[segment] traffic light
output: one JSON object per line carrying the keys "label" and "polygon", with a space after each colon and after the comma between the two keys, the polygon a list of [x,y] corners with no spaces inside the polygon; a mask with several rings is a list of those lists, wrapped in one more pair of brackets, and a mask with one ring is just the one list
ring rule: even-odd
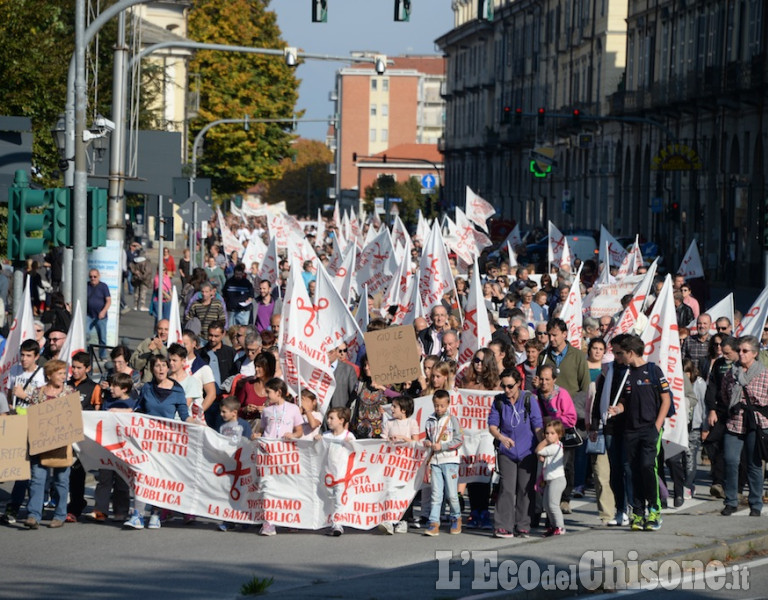
{"label": "traffic light", "polygon": [[539,107],[537,111],[537,120],[538,126],[539,128],[543,128],[545,124],[545,120],[546,112],[545,108],[541,107]]}
{"label": "traffic light", "polygon": [[535,178],[546,178],[552,170],[552,165],[545,165],[543,171],[540,165],[536,160],[531,159],[529,165],[529,171],[533,174]]}
{"label": "traffic light", "polygon": [[679,222],[680,218],[680,206],[679,202],[673,200],[669,202],[667,209],[667,217],[669,221],[674,222]]}
{"label": "traffic light", "polygon": [[519,107],[517,107],[514,112],[515,112],[514,118],[514,122],[516,126],[520,126],[522,123],[523,110]]}
{"label": "traffic light", "polygon": [[579,127],[580,125],[581,118],[581,114],[579,109],[574,109],[572,112],[572,123],[574,127]]}
{"label": "traffic light", "polygon": [[312,22],[318,23],[316,22],[327,23],[327,0],[311,0],[312,4]]}
{"label": "traffic light", "polygon": [[502,110],[501,123],[504,124],[508,124],[510,123],[511,111],[511,107],[509,106],[504,106]]}
{"label": "traffic light", "polygon": [[106,245],[107,221],[107,189],[89,187],[87,190],[88,213],[87,226],[87,246],[90,249]]}
{"label": "traffic light", "polygon": [[29,257],[43,252],[47,245],[43,232],[48,229],[47,214],[42,210],[46,202],[46,190],[30,189],[27,174],[22,169],[15,172],[14,184],[10,187],[8,213],[8,240],[7,255],[10,260],[24,260]]}
{"label": "traffic light", "polygon": [[47,210],[52,226],[47,233],[51,245],[55,247],[64,247],[72,245],[71,240],[72,217],[71,212],[71,197],[69,188],[55,188],[46,190],[47,196]]}
{"label": "traffic light", "polygon": [[411,0],[395,0],[394,17],[395,22],[406,22],[410,21],[411,5]]}

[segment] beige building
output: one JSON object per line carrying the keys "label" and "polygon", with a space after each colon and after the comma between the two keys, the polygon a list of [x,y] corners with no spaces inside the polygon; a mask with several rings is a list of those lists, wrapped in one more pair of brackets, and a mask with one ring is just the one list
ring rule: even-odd
{"label": "beige building", "polygon": [[[445,155],[447,199],[462,206],[466,184],[495,205],[502,217],[516,219],[524,229],[554,221],[562,228],[598,228],[602,223],[617,235],[640,235],[660,244],[669,268],[675,269],[691,239],[697,239],[705,266],[731,276],[730,261],[743,265],[745,280],[761,281],[765,186],[765,155],[766,9],[763,0],[628,0],[488,0],[492,8],[478,17],[478,0],[453,0],[455,28],[436,41],[446,55],[446,132],[441,144]],[[555,164],[546,178],[531,174],[531,150],[543,149],[553,154]],[[536,116],[540,107],[546,112],[542,120]]]}

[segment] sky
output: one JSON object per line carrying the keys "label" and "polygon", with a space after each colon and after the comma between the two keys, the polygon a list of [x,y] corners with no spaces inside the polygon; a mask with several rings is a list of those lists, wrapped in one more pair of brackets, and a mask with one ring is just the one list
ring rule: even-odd
{"label": "sky", "polygon": [[[311,23],[311,0],[272,0],[269,8],[276,12],[283,39],[287,44],[307,53],[349,56],[352,51],[366,50],[380,52],[390,56],[406,54],[440,54],[433,41],[453,28],[453,13],[450,7],[450,0],[412,0],[411,18],[409,22],[394,22],[394,0],[328,0],[328,23]],[[336,71],[348,65],[344,62],[308,60],[297,68],[297,77],[301,80],[297,110],[305,109],[305,118],[327,119],[333,112],[333,104],[328,100],[330,91],[334,89]],[[327,120],[319,123],[299,123],[297,133],[306,138],[324,140],[328,125]]]}

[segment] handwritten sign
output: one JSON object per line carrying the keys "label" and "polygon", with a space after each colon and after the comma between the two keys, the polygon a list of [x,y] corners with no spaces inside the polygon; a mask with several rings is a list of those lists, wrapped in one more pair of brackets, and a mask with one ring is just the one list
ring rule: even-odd
{"label": "handwritten sign", "polygon": [[43,452],[84,440],[82,414],[79,392],[74,392],[71,394],[29,407],[27,412],[29,432],[29,455],[37,455]]}
{"label": "handwritten sign", "polygon": [[26,480],[30,478],[30,467],[27,458],[27,415],[2,415],[0,419],[0,482],[19,480]]}
{"label": "handwritten sign", "polygon": [[366,349],[370,365],[372,380],[381,385],[386,385],[412,381],[420,375],[420,359],[414,329],[410,326],[403,326],[391,327],[377,331],[368,332],[364,334]]}

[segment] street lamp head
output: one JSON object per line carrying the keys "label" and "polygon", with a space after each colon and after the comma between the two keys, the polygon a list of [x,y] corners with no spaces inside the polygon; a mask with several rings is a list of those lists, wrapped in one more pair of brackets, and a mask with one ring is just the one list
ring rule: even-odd
{"label": "street lamp head", "polygon": [[66,127],[65,114],[60,114],[56,123],[51,129],[51,133],[54,139],[57,148],[62,159],[65,159],[66,147]]}
{"label": "street lamp head", "polygon": [[297,49],[294,47],[284,47],[284,56],[285,64],[289,67],[293,67],[297,66],[298,59],[297,58]]}
{"label": "street lamp head", "polygon": [[375,70],[378,75],[382,75],[385,73],[387,64],[387,59],[386,55],[376,55],[374,63]]}

